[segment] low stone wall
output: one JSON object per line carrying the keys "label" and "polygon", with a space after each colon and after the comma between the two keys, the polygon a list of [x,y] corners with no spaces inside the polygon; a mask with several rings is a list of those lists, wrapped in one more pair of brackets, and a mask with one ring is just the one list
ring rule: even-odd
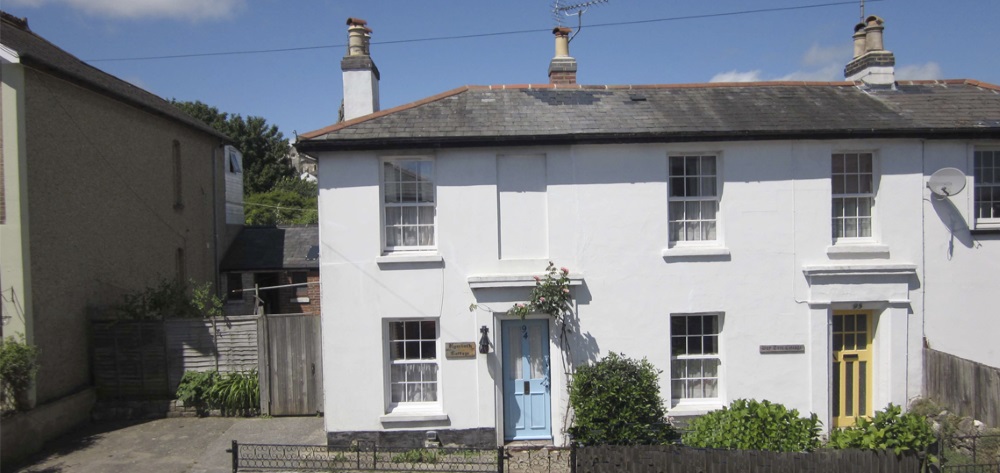
{"label": "low stone wall", "polygon": [[558,447],[546,446],[544,447],[510,447],[506,449],[507,454],[504,471],[508,473],[569,473],[571,469],[571,447]]}
{"label": "low stone wall", "polygon": [[42,449],[44,443],[68,432],[78,426],[90,420],[90,414],[96,400],[96,392],[92,387],[82,391],[36,407],[30,411],[18,413],[11,417],[0,419],[0,463],[7,465],[15,463]]}

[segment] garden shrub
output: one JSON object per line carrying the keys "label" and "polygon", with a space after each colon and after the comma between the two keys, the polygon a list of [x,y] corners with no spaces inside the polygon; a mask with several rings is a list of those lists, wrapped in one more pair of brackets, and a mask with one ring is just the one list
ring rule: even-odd
{"label": "garden shrub", "polygon": [[613,352],[595,363],[578,369],[569,386],[570,402],[575,414],[573,425],[568,430],[574,442],[584,445],[648,445],[669,443],[677,437],[676,432],[665,420],[665,413],[660,396],[658,380],[659,371],[645,359],[636,360]]}
{"label": "garden shrub", "polygon": [[12,407],[16,410],[25,410],[29,407],[26,403],[25,395],[30,387],[38,368],[37,360],[39,349],[35,346],[27,343],[23,334],[19,333],[17,337],[9,336],[4,339],[0,340],[0,383],[4,398],[8,402],[12,401]]}
{"label": "garden shrub", "polygon": [[230,372],[217,378],[209,393],[213,405],[229,414],[251,411],[259,408],[259,378],[256,368],[246,371]]}
{"label": "garden shrub", "polygon": [[796,452],[811,451],[819,446],[819,433],[821,423],[814,413],[807,418],[800,417],[798,411],[794,409],[789,410],[781,404],[755,400],[737,399],[728,406],[694,419],[689,426],[689,431],[683,435],[683,443],[688,446],[707,448],[772,451],[777,452]]}
{"label": "garden shrub", "polygon": [[840,449],[853,448],[868,450],[892,450],[898,455],[904,452],[923,452],[937,440],[929,422],[925,417],[916,413],[910,413],[902,414],[900,406],[889,404],[886,409],[876,412],[873,419],[858,418],[856,426],[832,430],[829,443],[831,447]]}
{"label": "garden shrub", "polygon": [[198,372],[190,371],[185,372],[176,392],[177,399],[183,402],[187,406],[195,407],[201,411],[209,409],[221,409],[225,415],[230,415],[251,412],[259,408],[259,377],[255,368],[248,371],[242,371],[220,374],[215,371]]}
{"label": "garden shrub", "polygon": [[203,410],[209,408],[211,404],[210,393],[218,375],[216,371],[206,371],[202,372],[190,371],[186,371],[183,376],[178,387],[176,394],[178,400],[183,402],[185,406],[190,406]]}

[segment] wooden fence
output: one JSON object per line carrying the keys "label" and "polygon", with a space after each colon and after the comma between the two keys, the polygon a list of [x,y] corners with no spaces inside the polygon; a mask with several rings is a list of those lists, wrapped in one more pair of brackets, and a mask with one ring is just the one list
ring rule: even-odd
{"label": "wooden fence", "polygon": [[169,399],[173,397],[185,370],[197,371],[216,370],[224,372],[255,368],[258,363],[257,316],[236,316],[223,318],[187,320],[149,321],[144,322],[97,320],[91,322],[92,352],[92,376],[100,399],[111,400]]}
{"label": "wooden fence", "polygon": [[573,471],[577,473],[639,473],[670,472],[685,473],[693,472],[710,473],[840,473],[844,472],[865,473],[919,473],[921,466],[921,460],[915,455],[896,456],[890,451],[832,450],[820,450],[810,453],[782,453],[755,451],[698,449],[678,446],[597,446],[576,448],[573,453],[575,460]]}
{"label": "wooden fence", "polygon": [[955,411],[959,415],[971,417],[993,427],[1000,427],[1000,369],[967,360],[946,353],[924,348],[924,392],[927,397]]}

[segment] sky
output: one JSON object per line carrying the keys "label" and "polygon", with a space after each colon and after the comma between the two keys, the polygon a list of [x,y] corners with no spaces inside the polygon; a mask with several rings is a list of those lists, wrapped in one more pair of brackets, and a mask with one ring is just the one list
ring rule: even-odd
{"label": "sky", "polygon": [[[552,0],[3,0],[2,9],[16,16],[27,17],[32,31],[90,64],[167,99],[199,100],[231,114],[262,116],[289,137],[334,124],[342,95],[340,61],[346,50],[346,17],[364,18],[373,31],[371,53],[380,73],[381,109],[398,106],[465,85],[547,83],[547,69],[554,52]],[[853,27],[860,19],[860,1],[816,0],[611,0],[589,7],[582,16],[583,27],[570,43],[570,54],[577,59],[579,84],[655,84],[773,80],[843,80],[843,66],[851,60]],[[865,13],[885,18],[884,46],[895,54],[897,80],[969,78],[1000,85],[1000,0],[866,0]],[[289,51],[133,60],[111,59],[253,51],[294,48]],[[577,29],[579,17],[560,15],[561,24]]]}

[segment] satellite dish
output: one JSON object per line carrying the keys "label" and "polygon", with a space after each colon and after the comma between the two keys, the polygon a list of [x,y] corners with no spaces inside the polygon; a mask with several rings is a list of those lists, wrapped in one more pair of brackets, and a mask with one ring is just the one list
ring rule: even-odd
{"label": "satellite dish", "polygon": [[966,185],[966,177],[961,170],[949,167],[943,168],[933,173],[928,180],[927,186],[934,194],[946,197],[954,195],[962,191]]}

